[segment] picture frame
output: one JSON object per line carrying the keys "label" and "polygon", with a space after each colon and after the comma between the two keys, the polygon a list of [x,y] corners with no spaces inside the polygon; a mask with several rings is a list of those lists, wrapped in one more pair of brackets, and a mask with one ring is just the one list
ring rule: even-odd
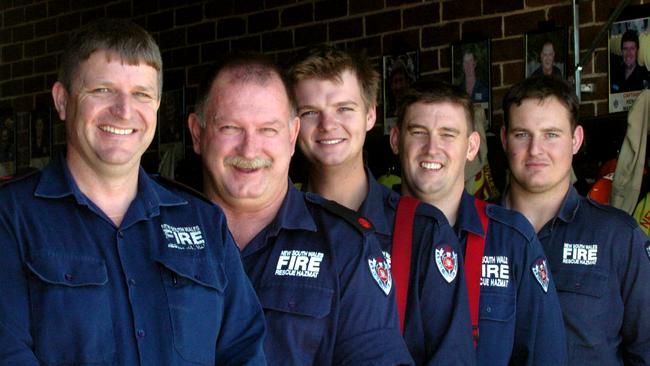
{"label": "picture frame", "polygon": [[52,107],[50,109],[51,137],[52,141],[52,147],[51,158],[57,155],[61,154],[65,154],[67,141],[66,138],[66,131],[65,122],[60,119],[56,108]]}
{"label": "picture frame", "polygon": [[401,97],[404,93],[419,77],[420,57],[419,50],[414,50],[403,53],[392,55],[384,55],[382,58],[382,93],[383,107],[384,135],[389,135],[391,128],[395,125],[397,116],[397,108]]}
{"label": "picture frame", "polygon": [[650,7],[645,5],[627,7],[625,10],[610,27],[608,41],[609,113],[628,111],[644,89],[650,88],[650,74],[648,70],[650,66],[650,51],[648,42],[650,38]]}
{"label": "picture frame", "polygon": [[464,41],[452,43],[451,48],[451,79],[452,84],[467,92],[475,106],[484,109],[486,118],[486,123],[485,130],[488,131],[491,125],[491,104],[492,99],[491,86],[491,67],[490,40],[487,39],[472,41]]}
{"label": "picture frame", "polygon": [[30,167],[41,169],[49,162],[52,156],[52,147],[53,143],[52,130],[52,125],[49,110],[40,110],[38,109],[31,112],[29,127],[29,151]]}
{"label": "picture frame", "polygon": [[567,80],[568,44],[567,27],[558,27],[550,30],[539,30],[525,33],[524,42],[525,58],[526,62],[525,67],[525,77],[538,76],[552,76]]}
{"label": "picture frame", "polygon": [[185,101],[185,89],[181,88],[174,90],[166,91],[162,93],[160,107],[158,111],[158,120],[157,137],[159,158],[162,161],[166,154],[172,156],[175,163],[183,159],[185,154],[185,128],[186,124]]}
{"label": "picture frame", "polygon": [[11,109],[8,109],[0,111],[0,177],[7,176],[13,176],[16,174],[17,164],[17,118],[15,113]]}

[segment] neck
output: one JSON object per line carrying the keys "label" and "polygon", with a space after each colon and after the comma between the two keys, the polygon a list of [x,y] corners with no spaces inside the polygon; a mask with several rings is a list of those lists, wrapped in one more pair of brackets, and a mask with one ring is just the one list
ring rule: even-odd
{"label": "neck", "polygon": [[352,210],[357,211],[367,197],[369,189],[368,184],[368,179],[362,161],[358,161],[353,164],[338,166],[312,166],[310,169],[307,190],[318,194],[327,199],[332,200]]}
{"label": "neck", "polygon": [[565,184],[558,185],[558,187],[544,192],[531,192],[526,190],[511,179],[512,183],[509,188],[505,199],[506,207],[520,212],[531,222],[536,232],[540,231],[542,227],[557,215],[570,185],[570,180]]}
{"label": "neck", "polygon": [[414,196],[425,202],[430,204],[441,210],[447,219],[451,227],[453,227],[457,221],[460,204],[464,190],[464,185],[457,185],[453,187],[450,192],[437,192],[437,194],[426,196],[420,196],[410,193],[407,186],[403,184],[402,187],[402,194],[406,196]]}
{"label": "neck", "polygon": [[119,172],[115,172],[103,171],[87,164],[72,154],[68,154],[67,162],[70,172],[81,192],[85,195],[106,214],[115,225],[119,227],[127,210],[137,193],[137,188],[139,169],[137,168]]}
{"label": "neck", "polygon": [[286,196],[287,192],[286,190],[278,195],[279,199],[275,199],[270,202],[262,204],[258,203],[248,203],[240,199],[224,200],[215,191],[205,191],[207,196],[221,207],[227,219],[229,229],[237,246],[242,250],[251,242],[253,238],[274,220]]}

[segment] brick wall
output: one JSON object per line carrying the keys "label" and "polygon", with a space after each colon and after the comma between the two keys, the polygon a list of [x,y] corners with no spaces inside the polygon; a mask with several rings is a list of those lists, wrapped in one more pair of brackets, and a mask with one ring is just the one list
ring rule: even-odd
{"label": "brick wall", "polygon": [[[421,52],[421,74],[450,80],[450,43],[461,39],[464,34],[491,38],[493,122],[498,126],[502,119],[500,104],[505,91],[524,75],[524,33],[535,30],[539,21],[553,20],[556,25],[567,26],[572,44],[572,17],[571,0],[462,0],[429,1],[411,0],[244,0],[185,1],[163,0],[0,0],[0,107],[9,107],[20,113],[51,105],[49,89],[56,78],[57,61],[70,31],[96,18],[105,16],[131,18],[151,32],[158,41],[163,53],[165,90],[187,87],[187,102],[192,105],[203,66],[210,62],[216,54],[230,50],[251,49],[274,55],[279,60],[286,59],[295,49],[317,43],[328,42],[347,47],[364,48],[379,61],[382,54],[390,53],[399,47],[419,48]],[[594,94],[583,94],[581,112],[584,117],[607,114],[607,42],[603,40],[582,73],[583,82],[595,83]],[[587,49],[618,2],[614,0],[588,0],[580,2],[580,48]],[[19,147],[28,139],[26,126],[19,126]],[[25,148],[19,152],[19,166],[26,165]],[[574,71],[569,65],[566,70],[570,76]],[[571,45],[569,60],[573,60]]]}

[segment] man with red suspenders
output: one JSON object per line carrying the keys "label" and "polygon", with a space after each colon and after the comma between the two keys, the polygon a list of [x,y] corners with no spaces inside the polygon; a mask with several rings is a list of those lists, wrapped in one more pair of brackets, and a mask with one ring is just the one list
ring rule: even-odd
{"label": "man with red suspenders", "polygon": [[464,189],[464,166],[467,160],[472,160],[478,151],[480,142],[479,136],[473,129],[473,111],[471,101],[465,93],[445,83],[431,82],[417,84],[408,92],[398,113],[397,125],[391,131],[390,142],[394,152],[399,153],[402,170],[402,195],[416,197],[441,209],[457,233],[465,259],[466,277],[470,300],[470,309],[476,345],[477,364],[482,365],[566,365],[565,333],[562,324],[562,316],[553,280],[547,267],[547,260],[531,225],[522,215],[495,205],[490,205],[471,196]]}
{"label": "man with red suspenders", "polygon": [[[364,166],[362,150],[367,131],[373,127],[376,116],[376,101],[379,84],[379,76],[368,59],[362,56],[324,46],[309,50],[306,56],[292,66],[290,77],[296,97],[301,125],[298,142],[309,163],[309,180],[305,186],[306,190],[317,193],[360,213],[371,221],[393,274],[403,335],[416,365],[474,365],[467,297],[463,279],[462,257],[458,249],[458,241],[442,212],[436,208],[413,199],[408,200],[399,206],[404,215],[396,214],[400,200],[399,195],[378,183]],[[395,225],[396,215],[404,221]],[[402,233],[393,237],[394,228]]]}

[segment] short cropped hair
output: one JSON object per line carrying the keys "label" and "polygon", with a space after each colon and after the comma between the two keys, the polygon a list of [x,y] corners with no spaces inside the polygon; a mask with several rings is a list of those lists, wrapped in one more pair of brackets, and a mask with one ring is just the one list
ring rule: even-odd
{"label": "short cropped hair", "polygon": [[576,129],[579,113],[579,103],[577,97],[570,86],[566,81],[548,76],[536,76],[524,80],[512,86],[508,91],[503,100],[504,125],[507,132],[509,128],[510,118],[510,109],[513,105],[520,106],[523,101],[527,99],[535,99],[542,101],[550,97],[555,97],[566,107],[570,121],[572,131]]}
{"label": "short cropped hair", "polygon": [[211,65],[207,70],[199,86],[197,96],[195,107],[195,112],[199,117],[201,127],[206,127],[206,115],[208,102],[213,85],[222,72],[237,70],[237,82],[246,83],[250,82],[264,86],[272,79],[274,75],[280,79],[284,88],[288,100],[289,114],[290,122],[296,115],[296,104],[292,93],[289,88],[289,84],[286,77],[280,68],[268,57],[260,53],[248,52],[239,52],[226,54]]}
{"label": "short cropped hair", "polygon": [[152,36],[140,26],[130,21],[123,19],[116,19],[102,18],[86,25],[77,30],[70,38],[62,55],[58,76],[58,81],[62,83],[66,90],[71,91],[72,81],[81,63],[89,58],[94,52],[103,50],[117,53],[121,57],[122,61],[130,65],[137,65],[143,62],[157,71],[158,83],[158,99],[162,92],[162,60],[159,48]]}
{"label": "short cropped hair", "polygon": [[306,50],[300,59],[291,66],[289,70],[289,76],[292,86],[303,80],[313,78],[341,82],[341,76],[344,71],[348,70],[354,73],[358,79],[360,84],[362,98],[367,108],[376,105],[379,87],[380,77],[373,64],[364,52],[344,51],[340,50],[333,46],[326,45],[322,45]]}
{"label": "short cropped hair", "polygon": [[397,125],[400,129],[410,106],[416,103],[423,103],[427,104],[436,103],[442,103],[446,102],[460,106],[464,110],[468,128],[468,135],[474,131],[474,112],[473,103],[467,93],[458,87],[445,82],[430,80],[420,80],[413,84],[411,88],[406,93],[398,107],[397,118]]}
{"label": "short cropped hair", "polygon": [[621,40],[621,49],[625,42],[634,42],[636,46],[637,49],[639,49],[639,39],[638,35],[636,31],[632,29],[629,29],[623,33]]}

